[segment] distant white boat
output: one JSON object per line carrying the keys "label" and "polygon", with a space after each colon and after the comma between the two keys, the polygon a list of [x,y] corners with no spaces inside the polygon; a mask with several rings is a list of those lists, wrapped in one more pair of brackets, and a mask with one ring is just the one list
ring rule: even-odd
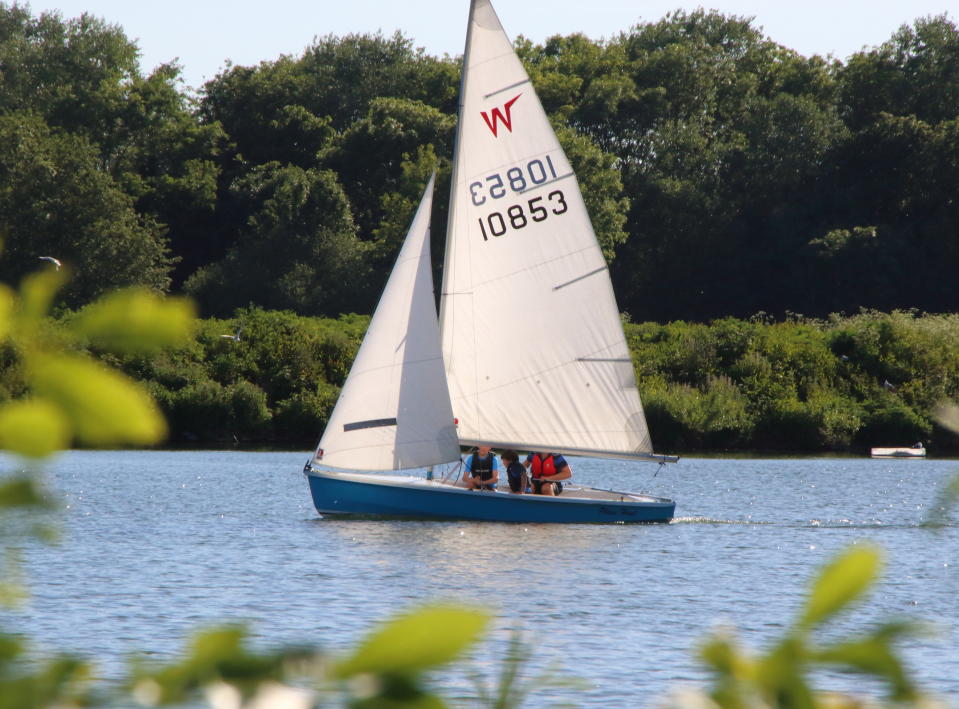
{"label": "distant white boat", "polygon": [[876,458],[922,458],[926,457],[926,450],[921,442],[919,442],[910,447],[877,447],[871,448],[871,457]]}

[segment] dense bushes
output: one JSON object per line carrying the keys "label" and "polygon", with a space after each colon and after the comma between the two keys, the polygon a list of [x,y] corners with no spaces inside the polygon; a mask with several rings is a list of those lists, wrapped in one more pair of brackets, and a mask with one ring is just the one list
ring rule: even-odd
{"label": "dense bushes", "polygon": [[[932,413],[939,401],[959,399],[959,315],[924,315],[899,311],[888,314],[870,311],[850,317],[772,322],[762,315],[746,320],[727,318],[709,323],[627,323],[625,327],[653,440],[659,452],[738,450],[798,452],[861,451],[873,445],[907,445],[922,440],[939,452],[959,449],[959,437],[936,426]],[[259,444],[310,447],[319,438],[370,319],[350,313],[333,320],[251,308],[238,310],[233,318],[200,320],[190,344],[158,354],[122,356],[88,349],[147,385],[169,420],[172,442],[205,445]],[[0,350],[0,400],[23,396],[24,384],[15,351]],[[56,338],[60,329],[55,321],[48,326],[48,337]],[[61,322],[77,317],[66,313]]]}
{"label": "dense bushes", "polygon": [[[873,445],[910,444],[920,439],[940,450],[959,447],[957,437],[934,426],[931,413],[938,401],[959,398],[959,316],[866,312],[822,321],[798,318],[773,323],[761,315],[746,321],[728,317],[711,323],[627,324],[626,329],[653,438],[658,450],[685,452],[700,450],[859,451]],[[126,367],[164,392],[159,401],[170,417],[175,439],[209,442],[241,440],[311,445],[322,430],[369,320],[351,314],[335,320],[298,317],[288,313],[250,309],[238,312],[232,320],[202,320],[194,345],[141,368]],[[222,337],[239,331],[239,340]]]}
{"label": "dense bushes", "polygon": [[833,317],[826,321],[796,319],[778,323],[765,322],[762,316],[747,320],[728,318],[707,325],[676,322],[665,325],[646,323],[626,326],[649,423],[657,449],[672,451],[735,449],[794,451],[858,451],[874,445],[903,445],[922,440],[941,450],[957,449],[959,442],[954,435],[936,427],[931,414],[937,402],[959,396],[959,315],[923,315],[899,311],[888,314],[867,311],[852,317]]}
{"label": "dense bushes", "polygon": [[117,362],[126,372],[146,382],[168,418],[173,443],[244,444],[254,443],[310,446],[316,441],[328,417],[369,320],[365,316],[347,315],[334,319],[300,317],[288,312],[250,308],[237,311],[234,318],[199,320],[195,340],[188,346],[151,359],[140,357]]}

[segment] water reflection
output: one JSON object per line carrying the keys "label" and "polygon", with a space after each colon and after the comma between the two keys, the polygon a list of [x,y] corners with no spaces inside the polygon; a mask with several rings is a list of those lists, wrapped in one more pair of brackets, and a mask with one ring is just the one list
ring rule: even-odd
{"label": "water reflection", "polygon": [[[526,593],[534,576],[542,581],[555,580],[556,575],[581,573],[581,568],[594,565],[596,558],[605,557],[623,543],[624,529],[617,525],[587,525],[567,526],[532,524],[507,524],[476,522],[446,522],[338,520],[316,527],[324,536],[331,535],[341,543],[359,545],[361,554],[389,560],[387,565],[401,568],[416,576],[428,575],[453,590],[461,583],[466,588],[488,588],[502,594]],[[455,579],[455,584],[443,583],[446,578]]]}

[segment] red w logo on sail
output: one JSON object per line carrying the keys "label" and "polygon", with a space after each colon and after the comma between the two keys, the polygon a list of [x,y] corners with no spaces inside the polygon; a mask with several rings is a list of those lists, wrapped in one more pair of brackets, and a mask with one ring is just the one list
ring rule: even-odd
{"label": "red w logo on sail", "polygon": [[520,98],[521,94],[519,94],[503,104],[503,111],[498,107],[493,108],[490,112],[492,119],[485,110],[481,112],[482,117],[495,137],[498,137],[498,122],[501,122],[510,133],[512,129],[511,124],[511,106]]}

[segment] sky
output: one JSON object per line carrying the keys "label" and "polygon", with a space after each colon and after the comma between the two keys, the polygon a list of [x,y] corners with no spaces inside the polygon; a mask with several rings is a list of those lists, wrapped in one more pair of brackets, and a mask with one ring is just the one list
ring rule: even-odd
{"label": "sky", "polygon": [[[158,3],[135,0],[61,0],[55,3],[34,0],[29,5],[34,15],[57,10],[67,19],[87,12],[121,26],[127,37],[136,42],[141,50],[141,70],[146,75],[157,65],[177,59],[187,86],[198,88],[224,68],[227,62],[246,66],[276,59],[283,54],[298,56],[317,36],[383,32],[388,35],[398,30],[433,56],[462,54],[469,0],[232,0],[164,0]],[[806,56],[831,55],[842,60],[859,50],[883,43],[903,24],[912,24],[918,17],[948,13],[952,21],[959,22],[959,0],[805,0],[799,3],[782,0],[716,0],[690,3],[679,0],[492,0],[509,37],[521,35],[539,43],[551,35],[581,32],[593,39],[609,38],[639,23],[655,22],[672,10],[716,9],[724,14],[751,17],[769,38]]]}

